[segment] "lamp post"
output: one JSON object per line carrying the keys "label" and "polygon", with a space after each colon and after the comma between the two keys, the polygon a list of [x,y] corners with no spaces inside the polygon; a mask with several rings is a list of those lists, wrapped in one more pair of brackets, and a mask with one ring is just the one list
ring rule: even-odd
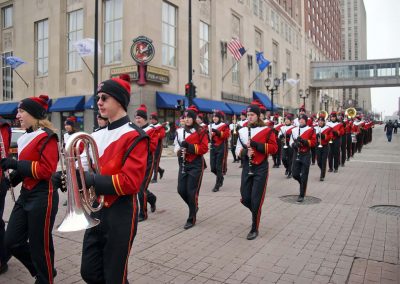
{"label": "lamp post", "polygon": [[326,93],[323,98],[323,102],[325,106],[325,109],[328,113],[328,109],[329,97]]}
{"label": "lamp post", "polygon": [[274,92],[277,91],[278,88],[280,83],[280,79],[279,78],[275,78],[272,86],[272,83],[269,77],[264,81],[267,91],[269,91],[271,94],[271,116],[275,115],[274,114],[274,105],[273,100],[274,96]]}
{"label": "lamp post", "polygon": [[98,17],[99,11],[98,12],[99,5],[98,0],[95,0],[95,13],[94,34],[94,60],[93,85],[94,89],[93,94],[94,103],[93,108],[93,130],[95,130],[98,126],[97,120],[98,110],[98,106],[95,99],[97,94],[98,82],[98,53],[99,55],[98,48],[98,21],[99,15]]}
{"label": "lamp post", "polygon": [[307,88],[304,93],[302,89],[299,90],[299,94],[300,98],[304,99],[303,100],[303,104],[305,108],[306,102],[306,98],[308,98],[309,94],[309,90],[308,88]]}

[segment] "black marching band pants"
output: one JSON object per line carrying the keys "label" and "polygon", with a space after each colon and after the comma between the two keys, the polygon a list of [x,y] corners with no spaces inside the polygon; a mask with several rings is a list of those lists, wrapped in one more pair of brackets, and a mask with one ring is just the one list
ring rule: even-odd
{"label": "black marching band pants", "polygon": [[346,139],[346,145],[347,159],[351,159],[350,158],[352,154],[352,138],[351,133],[347,133],[346,135],[345,133]]}
{"label": "black marching band pants", "polygon": [[310,151],[305,153],[301,153],[297,154],[297,151],[294,151],[293,162],[293,168],[292,172],[293,178],[299,182],[300,188],[300,195],[301,197],[305,197],[307,188],[307,186],[309,171],[311,160],[311,156]]}
{"label": "black marching band pants", "polygon": [[81,266],[81,275],[84,281],[91,284],[98,283],[114,284],[127,283],[127,270],[129,254],[137,231],[137,195],[122,195],[109,207],[104,207],[97,212],[91,213],[91,216],[100,220],[99,225],[86,230],[84,235]]}
{"label": "black marching band pants", "polygon": [[317,163],[321,171],[320,176],[320,178],[325,178],[326,172],[327,161],[329,149],[328,145],[322,145],[322,147],[316,147]]}
{"label": "black marching band pants", "polygon": [[332,143],[329,143],[329,153],[328,157],[329,161],[329,169],[331,170],[333,169],[338,170],[339,163],[340,157],[340,150],[341,138],[339,137],[333,140],[332,139]]}
{"label": "black marching band pants", "polygon": [[52,235],[52,231],[55,219],[58,209],[58,204],[59,198],[57,190],[49,189],[49,184],[52,186],[48,181],[41,181],[34,189],[30,191],[24,188],[21,189],[21,193],[16,202],[11,213],[5,237],[5,243],[8,251],[24,265],[29,271],[32,276],[37,277],[38,283],[53,283],[54,257],[54,249]]}
{"label": "black marching band pants", "polygon": [[216,178],[216,183],[221,184],[223,180],[224,170],[225,164],[224,166],[225,161],[226,145],[225,143],[221,143],[218,147],[212,144],[210,154],[210,160],[211,172],[215,174],[217,179]]}
{"label": "black marching band pants", "polygon": [[340,155],[341,156],[340,163],[343,167],[344,166],[346,159],[346,155],[347,139],[347,135],[345,132],[345,134],[341,136],[341,140]]}
{"label": "black marching band pants", "polygon": [[364,130],[361,130],[359,134],[357,134],[357,138],[356,149],[358,153],[360,153],[362,149],[363,145],[364,134]]}
{"label": "black marching band pants", "polygon": [[189,215],[187,221],[195,225],[196,219],[196,215],[198,208],[198,199],[199,191],[201,186],[204,169],[204,160],[202,156],[199,156],[190,163],[186,161],[183,169],[182,158],[178,159],[179,163],[178,182],[177,191],[181,197],[189,207]]}
{"label": "black marching band pants", "polygon": [[1,177],[0,192],[0,266],[2,266],[7,262],[8,258],[8,256],[6,250],[4,241],[5,237],[5,223],[3,219],[3,216],[5,204],[5,200],[7,193],[8,188],[3,174],[2,179]]}
{"label": "black marching band pants", "polygon": [[159,166],[162,153],[163,148],[162,139],[159,139],[158,142],[157,147],[155,151],[154,157],[153,176],[153,180],[157,180],[158,174],[160,171],[161,173],[161,169]]}
{"label": "black marching band pants", "polygon": [[311,152],[311,160],[312,164],[315,164],[316,158],[316,147],[312,147],[310,148]]}
{"label": "black marching band pants", "polygon": [[282,162],[285,168],[288,172],[289,176],[292,172],[293,152],[293,149],[288,145],[288,147],[282,149]]}
{"label": "black marching band pants", "polygon": [[234,161],[235,162],[239,160],[239,159],[236,155],[236,146],[238,138],[238,135],[232,133],[231,139],[230,141],[231,151]]}
{"label": "black marching band pants", "polygon": [[279,167],[281,164],[281,158],[282,144],[281,139],[278,138],[278,136],[276,136],[276,140],[278,147],[278,152],[277,150],[276,154],[272,155],[274,166],[275,166]]}
{"label": "black marching band pants", "polygon": [[153,174],[154,160],[154,155],[150,153],[149,154],[149,158],[147,164],[144,181],[143,182],[140,188],[140,192],[138,194],[139,203],[140,207],[139,216],[145,218],[143,219],[147,219],[148,215],[147,214],[147,202],[152,205],[156,202],[156,197],[153,193],[148,190],[148,188],[151,178],[152,172]]}
{"label": "black marching band pants", "polygon": [[[268,180],[269,172],[268,160],[266,158],[260,165],[249,165],[249,160],[248,156],[244,156],[246,157],[242,157],[243,163],[243,168],[241,178],[241,185],[240,189],[241,195],[241,203],[251,211],[252,215],[252,231],[258,231],[261,216],[262,206],[265,198],[266,188]],[[254,175],[249,175],[249,171],[250,167]]]}

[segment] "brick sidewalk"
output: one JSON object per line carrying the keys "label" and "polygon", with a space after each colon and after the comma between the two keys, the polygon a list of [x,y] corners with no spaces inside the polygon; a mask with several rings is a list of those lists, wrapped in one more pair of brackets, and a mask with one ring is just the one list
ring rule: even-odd
{"label": "brick sidewalk", "polygon": [[[251,214],[239,201],[240,169],[229,160],[228,171],[223,188],[217,193],[210,192],[215,180],[208,167],[205,172],[199,199],[198,223],[194,228],[186,231],[183,227],[187,217],[187,208],[176,192],[177,163],[174,157],[162,157],[161,166],[166,169],[166,176],[156,184],[151,184],[150,190],[158,196],[157,211],[151,214],[146,222],[140,223],[129,263],[129,281],[133,283],[400,283],[399,245],[400,241],[400,217],[376,213],[368,208],[374,205],[385,204],[400,205],[400,134],[394,135],[392,143],[388,143],[381,126],[374,129],[374,141],[344,167],[339,167],[339,174],[328,173],[324,182],[319,182],[319,171],[317,166],[311,166],[307,195],[321,199],[321,203],[301,205],[282,202],[281,195],[298,195],[298,184],[292,179],[286,179],[283,168],[271,170],[261,220],[259,237],[252,242],[245,239],[250,228]],[[79,272],[83,233],[62,234],[55,231],[54,237],[58,275],[54,283],[82,283]],[[9,261],[9,272],[0,276],[0,283],[34,283],[26,270],[14,258]],[[7,197],[7,206],[4,216],[7,221],[12,206],[11,199]],[[60,206],[56,224],[60,223],[66,207]],[[66,199],[65,194],[60,194],[60,205]]]}

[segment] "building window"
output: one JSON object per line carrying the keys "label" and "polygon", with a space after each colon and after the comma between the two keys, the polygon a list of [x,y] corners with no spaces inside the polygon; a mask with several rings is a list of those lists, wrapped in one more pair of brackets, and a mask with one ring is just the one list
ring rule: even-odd
{"label": "building window", "polygon": [[9,28],[13,26],[13,5],[5,7],[2,9],[2,13],[3,25],[2,24],[3,29]]}
{"label": "building window", "polygon": [[113,64],[121,62],[122,58],[122,49],[123,19],[123,5],[122,0],[105,0],[104,5],[104,64]]}
{"label": "building window", "polygon": [[209,75],[209,60],[210,62],[209,48],[210,44],[209,39],[209,26],[208,24],[201,21],[200,22],[199,29],[200,59],[200,73],[204,75]]}
{"label": "building window", "polygon": [[2,72],[3,92],[3,101],[9,101],[13,100],[13,72],[10,66],[6,65],[5,58],[6,58],[13,55],[13,53],[11,52],[7,52],[2,54]]}
{"label": "building window", "polygon": [[73,43],[83,38],[83,9],[73,11],[68,14],[68,67],[67,71],[74,71],[81,70],[82,64],[81,58],[75,49]]}
{"label": "building window", "polygon": [[162,64],[167,66],[176,67],[176,52],[177,46],[176,42],[177,19],[176,20],[177,15],[177,11],[176,7],[166,2],[163,2],[162,7]]}
{"label": "building window", "polygon": [[[236,38],[240,39],[240,18],[234,15],[232,15],[232,20],[231,24],[232,28],[232,38]],[[232,59],[234,64],[234,66],[232,70],[232,83],[236,85],[239,85],[240,83],[240,66],[233,57]]]}
{"label": "building window", "polygon": [[277,42],[273,41],[273,63],[272,61],[273,78],[277,78],[280,77],[279,74],[279,44]]}
{"label": "building window", "polygon": [[[258,67],[258,65],[256,65],[255,70],[255,75],[257,79],[256,78],[255,85],[255,89],[259,91],[262,91],[263,85],[263,77],[264,76],[260,75],[260,71]],[[263,50],[262,45],[262,34],[260,31],[256,30],[255,31],[255,54],[262,51]]]}
{"label": "building window", "polygon": [[39,21],[35,23],[35,38],[36,56],[35,60],[36,66],[36,75],[39,76],[47,76],[48,74],[48,19],[40,21]]}

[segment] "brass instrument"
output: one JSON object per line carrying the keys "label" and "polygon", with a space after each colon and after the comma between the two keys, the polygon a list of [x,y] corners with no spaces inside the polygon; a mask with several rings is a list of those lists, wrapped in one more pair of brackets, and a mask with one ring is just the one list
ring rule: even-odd
{"label": "brass instrument", "polygon": [[[248,175],[254,175],[254,173],[252,171],[252,155],[250,155],[249,158],[249,168]],[[251,138],[251,128],[249,125],[248,130],[248,141],[250,144]]]}
{"label": "brass instrument", "polygon": [[[328,118],[329,115],[327,111],[323,110],[322,110],[317,113],[317,119],[319,119],[322,115],[326,118]],[[318,148],[322,148],[323,146],[321,144],[321,139],[322,141],[321,134],[322,134],[321,127],[319,127],[320,129],[320,136]],[[331,138],[329,142],[329,143],[333,143],[332,138]]]}
{"label": "brass instrument", "polygon": [[236,116],[235,114],[232,121],[233,125],[233,135],[237,135],[237,121]]}
{"label": "brass instrument", "polygon": [[282,128],[286,126],[284,136],[283,140],[284,138],[284,144],[285,144],[283,148],[286,149],[288,148],[287,141],[287,131],[288,125],[287,127],[286,125],[282,127],[280,131],[282,132]]}
{"label": "brass instrument", "polygon": [[[86,186],[84,176],[84,170],[80,154],[81,154],[81,145],[83,145],[83,149],[86,154],[89,165],[89,171],[99,173],[99,156],[97,146],[91,135],[83,132],[76,132],[68,140],[65,147],[64,161],[60,161],[66,165],[66,183],[68,198],[66,215],[57,230],[61,232],[70,232],[84,230],[98,225],[100,221],[91,217],[89,212],[97,212],[104,206],[104,196],[99,197],[98,206],[94,208],[93,204],[97,199],[93,188],[86,189]],[[77,174],[79,174],[82,188],[79,188]],[[78,168],[76,170],[76,162]],[[90,147],[91,152],[88,151]],[[61,155],[60,160],[63,159]]]}
{"label": "brass instrument", "polygon": [[323,147],[321,143],[322,143],[322,136],[321,138],[322,134],[322,130],[320,126],[318,126],[319,128],[319,143],[318,148],[322,148]]}
{"label": "brass instrument", "polygon": [[357,112],[355,108],[347,108],[345,111],[345,116],[347,116],[349,118],[354,118],[357,114]]}
{"label": "brass instrument", "polygon": [[[181,173],[184,174],[186,173],[185,168],[185,164],[186,152],[186,148],[182,147],[181,146],[182,159],[181,168],[182,166]],[[185,133],[186,131],[184,127],[183,129],[183,141],[181,143],[184,141],[185,141]]]}
{"label": "brass instrument", "polygon": [[[6,152],[3,138],[1,134],[0,135],[0,139],[1,157],[2,159],[7,158],[7,156]],[[14,191],[14,187],[13,187],[10,182],[10,188],[9,188],[11,195],[13,201],[15,202],[16,200]],[[5,178],[9,180],[10,180],[9,171],[10,170],[5,170],[4,173]]]}

